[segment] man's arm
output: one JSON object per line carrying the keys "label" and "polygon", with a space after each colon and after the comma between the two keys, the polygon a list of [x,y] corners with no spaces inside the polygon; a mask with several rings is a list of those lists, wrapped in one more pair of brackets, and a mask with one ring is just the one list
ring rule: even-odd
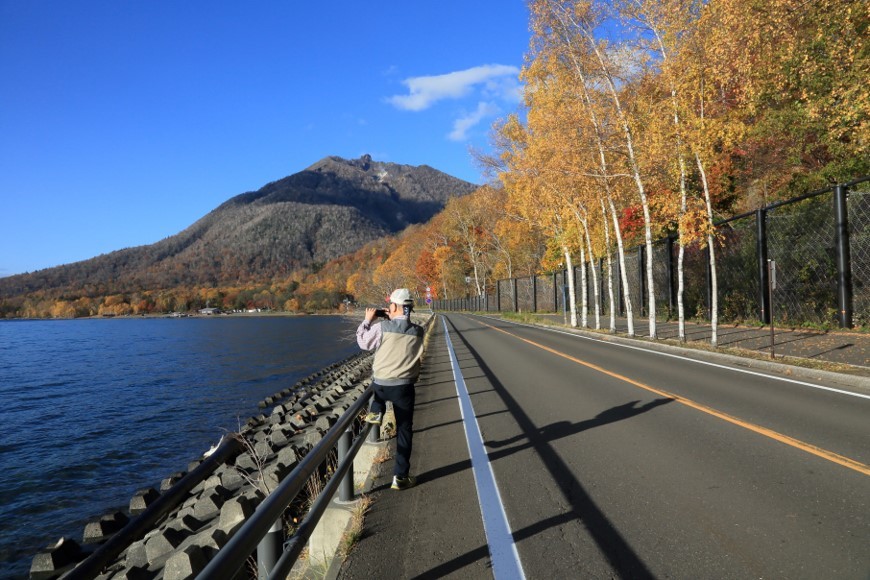
{"label": "man's arm", "polygon": [[380,324],[372,324],[375,314],[375,308],[367,308],[365,318],[359,326],[356,333],[358,346],[363,350],[374,350],[379,346],[382,335],[382,330]]}

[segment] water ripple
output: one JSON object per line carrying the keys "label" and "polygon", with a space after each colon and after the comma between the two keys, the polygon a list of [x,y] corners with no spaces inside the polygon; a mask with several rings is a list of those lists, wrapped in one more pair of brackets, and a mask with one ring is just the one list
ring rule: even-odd
{"label": "water ripple", "polygon": [[80,320],[68,321],[0,321],[0,421],[4,427],[0,458],[0,578],[25,578],[34,553],[63,535],[80,541],[85,521],[110,509],[125,508],[138,488],[157,485],[162,478],[185,467],[228,431],[237,430],[247,417],[257,413],[256,402],[294,384],[297,380],[357,351],[354,343],[341,338],[353,333],[346,320],[336,317],[263,318]]}

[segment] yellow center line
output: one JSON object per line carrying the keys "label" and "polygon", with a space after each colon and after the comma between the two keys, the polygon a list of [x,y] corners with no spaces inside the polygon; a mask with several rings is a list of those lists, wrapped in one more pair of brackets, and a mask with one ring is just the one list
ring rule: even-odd
{"label": "yellow center line", "polygon": [[861,473],[870,476],[870,466],[860,462],[769,429],[740,419],[676,394],[656,388],[611,371],[589,362],[585,361],[499,328],[495,327],[477,319],[471,319],[482,325],[515,338],[536,347],[576,363],[658,395],[671,399],[684,405],[767,437]]}

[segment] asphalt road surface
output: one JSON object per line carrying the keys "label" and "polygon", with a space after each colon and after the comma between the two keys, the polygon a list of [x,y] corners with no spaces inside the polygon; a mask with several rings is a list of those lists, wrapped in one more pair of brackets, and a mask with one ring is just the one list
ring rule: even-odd
{"label": "asphalt road surface", "polygon": [[[861,390],[711,364],[494,319],[451,313],[433,338],[418,388],[412,472],[419,474],[419,485],[411,490],[380,492],[367,519],[367,532],[339,573],[342,578],[510,577],[549,578],[870,578],[870,396]],[[462,417],[447,346],[447,332],[474,411]],[[471,423],[479,430],[486,465],[474,464],[465,433]],[[491,470],[499,492],[477,496],[484,470]],[[492,530],[486,519],[507,521],[509,546]]]}

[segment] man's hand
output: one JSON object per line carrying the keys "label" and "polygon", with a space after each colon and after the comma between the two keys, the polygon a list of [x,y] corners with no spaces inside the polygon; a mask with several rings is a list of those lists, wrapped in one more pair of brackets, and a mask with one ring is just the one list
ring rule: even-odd
{"label": "man's hand", "polygon": [[371,324],[375,317],[377,309],[372,307],[373,308],[366,308],[365,311],[365,321]]}

